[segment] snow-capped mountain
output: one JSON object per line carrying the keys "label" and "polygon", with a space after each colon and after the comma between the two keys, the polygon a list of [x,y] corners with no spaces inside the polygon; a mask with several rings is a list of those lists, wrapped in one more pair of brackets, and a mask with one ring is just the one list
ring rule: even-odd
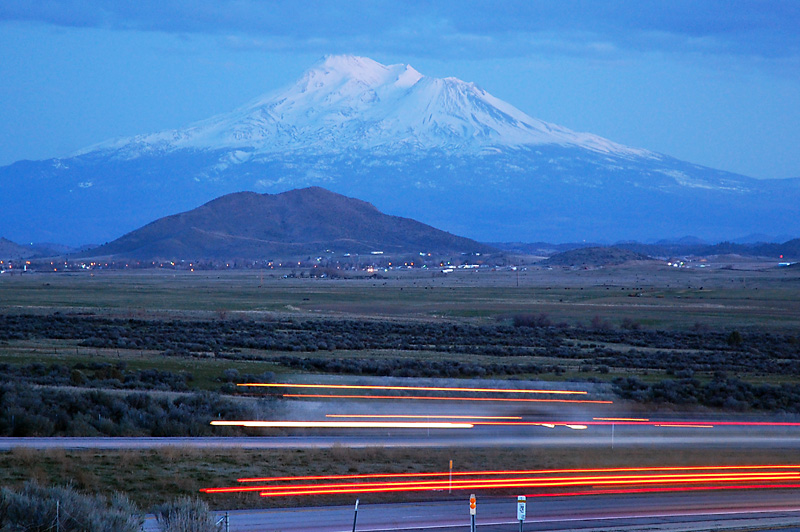
{"label": "snow-capped mountain", "polygon": [[118,156],[131,158],[157,151],[173,151],[181,149],[242,149],[249,157],[298,150],[331,153],[349,149],[388,151],[415,149],[445,149],[477,154],[483,149],[550,144],[583,148],[603,153],[657,157],[645,150],[632,149],[591,134],[579,133],[531,117],[474,85],[454,78],[438,79],[424,76],[408,65],[384,65],[367,58],[351,56],[329,56],[302,76],[293,86],[258,99],[230,113],[217,116],[181,129],[106,142],[80,151],[75,156],[95,152],[117,152]]}
{"label": "snow-capped mountain", "polygon": [[108,241],[162,216],[189,210],[221,195],[244,190],[275,193],[314,185],[370,202],[384,212],[413,218],[447,231],[484,241],[587,240],[599,241],[675,237],[691,234],[710,240],[733,238],[749,233],[800,234],[800,180],[757,180],[692,164],[646,150],[627,147],[588,133],[579,133],[534,118],[472,84],[453,78],[428,78],[407,65],[384,65],[363,57],[330,56],[311,68],[295,84],[257,99],[233,111],[179,129],[103,142],[62,159],[18,162],[0,170],[4,194],[0,195],[0,208],[4,214],[0,235],[19,241],[44,240],[76,244]]}

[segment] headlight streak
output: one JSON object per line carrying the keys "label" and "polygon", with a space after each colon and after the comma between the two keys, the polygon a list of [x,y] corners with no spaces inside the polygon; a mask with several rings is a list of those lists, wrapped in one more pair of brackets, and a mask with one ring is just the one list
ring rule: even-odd
{"label": "headlight streak", "polygon": [[382,415],[360,414],[326,414],[325,418],[359,418],[382,419],[453,419],[476,420],[521,420],[522,416],[480,416],[458,415]]}
{"label": "headlight streak", "polygon": [[438,422],[396,422],[348,421],[262,421],[254,420],[232,421],[222,421],[216,420],[209,423],[215,426],[236,426],[256,428],[361,428],[416,429],[470,429],[474,427],[472,423]]}
{"label": "headlight streak", "polygon": [[327,394],[282,394],[282,397],[289,398],[325,398],[348,399],[380,399],[403,400],[420,400],[475,401],[506,402],[525,402],[548,403],[604,404],[614,404],[609,400],[580,400],[558,399],[540,399],[518,398],[484,397],[451,397],[417,396],[381,395],[349,395]]}
{"label": "headlight streak", "polygon": [[346,385],[324,384],[280,383],[243,383],[236,385],[246,387],[293,388],[338,389],[381,390],[408,391],[434,391],[457,392],[492,393],[533,394],[585,395],[589,392],[584,391],[558,390],[526,389],[482,388],[454,387],[439,387],[405,386],[367,385]]}
{"label": "headlight streak", "polygon": [[[333,482],[313,484],[290,484],[207,488],[199,490],[209,494],[220,493],[256,492],[265,497],[274,497],[331,494],[442,490],[447,489],[465,490],[472,489],[555,489],[567,487],[609,486],[604,489],[572,493],[579,494],[624,493],[628,491],[610,489],[614,486],[630,486],[631,494],[643,490],[720,489],[726,484],[739,483],[740,489],[750,486],[779,487],[775,484],[754,484],[758,482],[783,481],[782,486],[789,486],[788,482],[800,480],[800,465],[760,465],[756,466],[718,466],[628,468],[541,470],[519,471],[484,471],[456,472],[453,476],[504,476],[504,478],[482,479],[382,481],[378,482]],[[393,473],[369,475],[355,475],[292,477],[274,477],[247,479],[239,479],[240,482],[258,481],[345,480],[372,478],[405,478],[442,477],[450,472],[434,472],[417,474]],[[596,474],[576,476],[554,476],[566,473],[592,472]],[[514,474],[549,475],[517,478],[507,477]],[[794,469],[794,471],[768,471],[771,469]],[[560,493],[540,494],[534,496],[560,495]],[[621,472],[635,472],[639,474],[618,474]],[[682,471],[679,473],[664,473],[667,471]],[[708,486],[695,486],[698,484],[711,484]],[[736,490],[738,486],[726,486]],[[754,472],[740,472],[747,469]]]}
{"label": "headlight streak", "polygon": [[[669,428],[705,429],[723,426],[788,427],[800,427],[800,423],[792,422],[759,422],[715,421],[705,422],[681,421],[520,421],[521,417],[485,416],[410,415],[344,415],[326,414],[327,418],[427,419],[451,419],[463,421],[294,421],[278,421],[244,420],[230,421],[214,420],[209,423],[216,426],[236,426],[260,428],[370,428],[469,429],[478,426],[505,426],[514,427],[537,426],[548,428],[565,427],[576,430],[585,430],[591,427],[612,425]],[[532,401],[536,402],[549,400],[492,398],[459,398],[382,396],[378,398],[434,400],[447,400]],[[291,397],[338,397],[375,398],[375,396],[304,395],[291,395]],[[555,402],[596,402],[592,401],[551,400]]]}

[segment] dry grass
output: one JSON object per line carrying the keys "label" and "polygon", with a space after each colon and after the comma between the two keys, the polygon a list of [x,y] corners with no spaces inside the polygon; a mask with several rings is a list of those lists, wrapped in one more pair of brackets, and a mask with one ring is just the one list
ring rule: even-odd
{"label": "dry grass", "polygon": [[0,311],[28,312],[79,311],[98,315],[157,319],[183,317],[216,320],[284,315],[318,316],[381,316],[391,319],[451,319],[477,321],[501,319],[516,313],[545,312],[555,321],[588,323],[597,314],[617,324],[627,317],[657,328],[690,327],[698,321],[713,327],[768,327],[784,329],[800,326],[800,277],[796,270],[768,268],[768,264],[757,270],[698,269],[680,270],[658,265],[612,267],[590,271],[534,270],[523,272],[490,272],[437,276],[422,272],[390,272],[384,280],[356,279],[346,281],[299,279],[266,278],[262,286],[258,272],[236,271],[168,274],[155,271],[129,272],[95,272],[95,276],[42,274],[0,279],[3,302]]}
{"label": "dry grass", "polygon": [[[709,450],[680,449],[622,448],[550,448],[528,449],[476,448],[432,449],[374,448],[358,449],[336,446],[330,449],[264,451],[236,449],[201,450],[178,447],[139,451],[31,451],[18,448],[0,455],[0,485],[16,486],[31,478],[46,484],[74,483],[78,489],[107,494],[114,491],[124,492],[139,505],[146,508],[168,499],[181,496],[196,496],[201,487],[236,485],[236,478],[284,475],[291,476],[318,474],[366,474],[383,472],[406,473],[447,470],[449,460],[453,459],[455,471],[494,469],[540,469],[633,466],[676,465],[788,464],[800,462],[800,451],[777,449],[754,451],[729,449],[710,458]],[[200,495],[214,508],[242,508],[310,505],[311,501],[301,497],[264,499],[253,493],[216,496]],[[456,491],[451,495],[439,491],[368,495],[370,502],[410,501],[464,496]],[[352,503],[352,495],[315,497],[313,505]]]}

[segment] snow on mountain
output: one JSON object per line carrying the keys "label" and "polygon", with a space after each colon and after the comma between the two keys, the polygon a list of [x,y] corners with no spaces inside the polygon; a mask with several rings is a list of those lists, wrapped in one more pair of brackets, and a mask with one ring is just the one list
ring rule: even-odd
{"label": "snow on mountain", "polygon": [[120,157],[132,158],[147,153],[186,149],[240,149],[243,153],[229,162],[242,162],[251,156],[296,150],[312,150],[318,153],[328,153],[348,148],[388,150],[420,147],[453,149],[468,153],[476,153],[488,148],[546,145],[573,146],[608,154],[658,158],[653,153],[620,145],[592,134],[575,132],[531,117],[473,84],[454,78],[439,79],[422,75],[409,65],[383,65],[369,58],[341,55],[328,57],[305,73],[294,85],[259,98],[231,112],[198,122],[185,128],[105,142],[88,148],[75,154],[116,151]]}
{"label": "snow on mountain", "polygon": [[408,65],[383,65],[368,58],[331,55],[311,68],[295,84],[266,95],[232,111],[179,129],[99,143],[65,159],[18,162],[0,169],[0,210],[3,214],[0,236],[19,241],[52,241],[76,245],[108,241],[162,217],[191,209],[226,194],[244,191],[273,194],[313,186],[370,202],[383,212],[414,219],[451,233],[485,241],[608,241],[671,238],[692,234],[712,242],[754,233],[800,235],[800,180],[758,180],[689,163],[645,150],[627,147],[588,133],[579,133],[532,117],[470,83],[453,78],[438,79],[421,74]]}

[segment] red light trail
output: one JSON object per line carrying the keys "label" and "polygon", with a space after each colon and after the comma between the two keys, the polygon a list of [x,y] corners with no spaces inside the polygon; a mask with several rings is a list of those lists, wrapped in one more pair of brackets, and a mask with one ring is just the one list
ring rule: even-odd
{"label": "red light trail", "polygon": [[593,417],[593,420],[599,421],[622,422],[628,421],[631,422],[645,422],[649,421],[649,418],[623,418],[601,417]]}
{"label": "red light trail", "polygon": [[712,425],[690,424],[684,423],[669,423],[665,424],[656,424],[652,426],[659,427],[664,427],[685,428],[711,428],[715,427]]}
{"label": "red light trail", "polygon": [[[261,496],[270,497],[355,493],[376,493],[405,491],[497,489],[556,489],[568,487],[607,487],[602,489],[567,493],[538,493],[533,496],[579,495],[711,489],[745,489],[749,487],[791,487],[800,486],[786,483],[800,480],[800,465],[747,465],[743,466],[643,467],[616,468],[453,472],[454,477],[496,476],[501,478],[433,479],[451,474],[449,472],[405,473],[249,478],[239,479],[239,482],[292,482],[314,480],[328,481],[315,484],[288,484],[205,488],[200,491],[210,494],[219,493],[258,492]],[[360,479],[387,479],[404,478],[413,480],[366,482],[336,482]],[[783,484],[756,484],[782,480]],[[514,479],[508,475],[528,475]]]}
{"label": "red light trail", "polygon": [[625,489],[611,489],[593,490],[580,492],[554,493],[542,493],[525,495],[529,498],[536,497],[563,497],[611,494],[629,494],[648,493],[671,492],[707,491],[726,490],[779,489],[800,488],[800,484],[760,484],[756,485],[739,485],[717,486],[697,486],[637,488]]}
{"label": "red light trail", "polygon": [[592,421],[581,421],[577,420],[565,421],[485,421],[476,420],[474,425],[525,426],[545,426],[549,427],[570,425],[603,426],[615,425],[620,426],[644,426],[690,428],[709,428],[725,426],[779,427],[800,427],[800,422],[757,422],[735,421],[697,421],[691,420],[669,421],[632,420],[620,421],[611,421],[600,418],[592,418]]}
{"label": "red light trail", "polygon": [[553,488],[595,485],[700,484],[698,483],[783,480],[800,480],[800,472],[789,473],[711,474],[606,476],[533,478],[451,481],[429,481],[335,484],[284,486],[257,486],[242,488],[227,488],[209,489],[206,493],[214,493],[240,491],[258,491],[261,497],[357,493],[376,493],[406,491],[425,491],[439,489],[465,490],[484,489],[539,488]]}
{"label": "red light trail", "polygon": [[266,482],[312,480],[364,479],[371,478],[417,478],[441,476],[485,476],[518,475],[565,474],[644,472],[693,471],[727,471],[777,469],[800,469],[800,465],[790,465],[775,464],[771,465],[704,466],[662,466],[640,467],[599,468],[563,469],[507,470],[485,471],[450,471],[414,473],[392,473],[337,475],[263,477],[245,478],[237,479],[238,482]]}

